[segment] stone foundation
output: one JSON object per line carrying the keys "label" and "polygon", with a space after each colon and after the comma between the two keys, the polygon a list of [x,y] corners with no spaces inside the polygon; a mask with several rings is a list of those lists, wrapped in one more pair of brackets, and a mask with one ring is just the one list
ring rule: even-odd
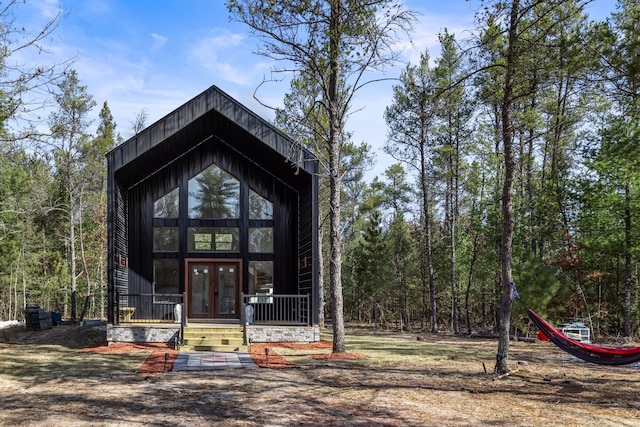
{"label": "stone foundation", "polygon": [[307,343],[320,341],[320,331],[318,326],[273,326],[249,325],[247,328],[247,335],[251,342],[256,343],[284,342]]}
{"label": "stone foundation", "polygon": [[[145,325],[125,324],[113,325],[109,324],[106,331],[108,344],[121,342],[134,343],[174,343],[175,339],[179,337],[180,327],[173,324],[152,324]],[[318,326],[295,326],[249,325],[247,328],[247,337],[251,342],[258,343],[288,342],[301,343],[320,342],[320,331]]]}
{"label": "stone foundation", "polygon": [[118,342],[139,343],[173,343],[179,335],[180,327],[174,324],[160,325],[135,325],[127,324],[113,325],[109,324],[107,327],[107,340],[109,344]]}

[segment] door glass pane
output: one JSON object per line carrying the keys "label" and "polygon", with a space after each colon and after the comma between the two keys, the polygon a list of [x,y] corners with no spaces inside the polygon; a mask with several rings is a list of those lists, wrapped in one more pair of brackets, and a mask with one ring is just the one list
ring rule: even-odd
{"label": "door glass pane", "polygon": [[223,219],[235,219],[239,218],[240,210],[240,182],[231,175],[216,165],[212,165],[188,181],[188,205],[190,218]]}
{"label": "door glass pane", "polygon": [[237,269],[235,265],[227,265],[225,266],[219,266],[218,277],[218,313],[222,315],[231,314],[235,314],[236,302],[236,282]]}
{"label": "door glass pane", "polygon": [[209,314],[209,269],[207,265],[193,265],[191,269],[191,305],[190,303],[191,314]]}

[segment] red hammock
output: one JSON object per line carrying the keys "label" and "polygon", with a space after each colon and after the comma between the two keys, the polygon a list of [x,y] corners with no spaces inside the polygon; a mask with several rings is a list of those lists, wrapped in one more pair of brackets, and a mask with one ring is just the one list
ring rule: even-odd
{"label": "red hammock", "polygon": [[583,343],[569,338],[548,323],[533,311],[528,309],[527,312],[530,318],[549,340],[557,346],[568,353],[583,360],[593,363],[607,365],[623,365],[633,363],[640,361],[640,347],[626,348],[606,348]]}

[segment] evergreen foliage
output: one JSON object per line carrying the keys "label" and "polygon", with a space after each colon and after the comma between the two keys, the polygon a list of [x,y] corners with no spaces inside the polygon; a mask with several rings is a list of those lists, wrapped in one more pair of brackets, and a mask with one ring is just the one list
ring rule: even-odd
{"label": "evergreen foliage", "polygon": [[[275,26],[296,15],[309,24],[305,31],[285,33],[308,52],[295,75],[276,121],[283,130],[314,150],[322,162],[320,223],[323,246],[323,279],[340,261],[342,289],[346,320],[386,328],[464,333],[498,333],[504,281],[504,183],[507,166],[512,167],[512,188],[507,188],[513,215],[509,272],[521,298],[513,303],[508,332],[529,333],[525,309],[530,308],[554,321],[582,320],[592,326],[594,337],[640,334],[638,273],[640,249],[640,167],[640,105],[639,9],[636,1],[620,0],[616,13],[604,22],[588,22],[579,0],[518,1],[518,39],[509,40],[507,22],[516,0],[486,2],[478,16],[475,34],[468,40],[444,30],[440,37],[441,53],[434,59],[425,51],[417,64],[407,64],[396,83],[384,117],[389,128],[386,150],[399,161],[369,183],[363,179],[372,162],[369,141],[353,142],[348,128],[349,100],[364,82],[356,71],[370,53],[353,43],[364,32],[363,23],[377,16],[375,10],[354,8],[369,2],[317,1],[230,2],[230,8],[268,3],[261,17]],[[53,106],[49,134],[26,140],[24,129],[17,128],[19,92],[7,78],[0,87],[0,319],[21,318],[25,304],[37,304],[71,318],[104,316],[106,277],[106,206],[104,154],[120,140],[106,101],[95,129],[87,117],[96,104],[74,70],[58,75],[47,69],[46,79],[57,95],[43,102]],[[363,19],[339,23],[345,49],[336,57],[325,56],[332,38],[325,24],[331,15],[329,5],[349,5]],[[5,72],[14,45],[0,46],[0,71]],[[510,166],[505,161],[505,134],[513,152]],[[235,9],[246,18],[259,18],[258,10]],[[277,43],[265,44],[265,54],[278,57]],[[336,60],[345,67],[332,77],[329,71]],[[36,63],[22,71],[35,79]],[[0,22],[0,32],[6,36],[6,22]]]}

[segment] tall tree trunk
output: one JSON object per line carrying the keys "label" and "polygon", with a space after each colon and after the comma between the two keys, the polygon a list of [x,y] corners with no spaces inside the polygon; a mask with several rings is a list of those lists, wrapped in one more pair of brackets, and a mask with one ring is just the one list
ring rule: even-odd
{"label": "tall tree trunk", "polygon": [[[83,224],[84,218],[82,209],[78,209],[79,240],[80,254],[83,272],[86,277],[87,289],[86,299],[80,317],[80,321],[82,321],[87,311],[92,293],[92,289],[89,268],[85,251],[84,229]],[[81,187],[79,197],[79,206],[83,207],[84,188]]]}
{"label": "tall tree trunk", "polygon": [[[23,304],[25,307],[26,309],[27,299],[27,290],[26,292],[27,287],[27,283],[25,275],[23,274],[22,278],[22,282]],[[16,291],[17,289],[17,282],[16,284]],[[17,300],[17,293],[16,295],[16,302]],[[17,313],[16,311],[16,315],[17,317]]]}
{"label": "tall tree trunk", "polygon": [[342,117],[340,109],[339,91],[340,71],[339,59],[340,49],[340,20],[342,5],[340,0],[331,0],[331,8],[329,46],[329,97],[328,101],[329,107],[329,168],[330,190],[330,278],[333,332],[333,353],[346,353],[346,347],[344,333],[344,309],[341,276],[341,264],[342,242],[340,225],[341,211],[341,198],[340,143],[342,128]]}
{"label": "tall tree trunk", "polygon": [[331,247],[330,264],[330,279],[333,334],[333,353],[342,353],[346,352],[346,347],[344,337],[344,328],[343,299],[341,277],[341,254],[342,246],[340,228],[340,187],[339,164],[339,149],[336,144],[332,148],[331,153],[330,200],[330,243]]}
{"label": "tall tree trunk", "polygon": [[624,337],[631,337],[631,309],[632,279],[631,233],[631,228],[630,185],[630,180],[626,178],[625,185],[625,291],[624,314]]}
{"label": "tall tree trunk", "polygon": [[421,175],[422,205],[423,210],[422,215],[425,221],[424,232],[425,245],[429,286],[431,313],[431,332],[435,333],[438,332],[438,326],[437,305],[432,254],[431,218],[427,178],[426,177],[426,156],[424,144],[421,144],[421,157],[420,161]]}
{"label": "tall tree trunk", "polygon": [[[12,287],[13,278],[10,278],[9,283],[8,294],[9,300],[6,306],[3,304],[0,308],[1,308],[0,312],[0,316],[2,316],[3,312],[7,312],[7,319],[17,319],[17,301],[13,300],[14,291],[17,299],[17,285]],[[16,315],[12,314],[12,310],[14,303],[16,307],[15,314]]]}
{"label": "tall tree trunk", "polygon": [[[480,211],[480,208],[476,208],[476,203],[474,199],[471,208],[471,218],[470,218],[472,238],[472,249],[471,258],[469,264],[468,278],[465,296],[465,306],[466,316],[467,334],[471,335],[472,331],[471,316],[469,304],[470,290],[474,279],[475,269],[478,253],[478,246],[479,234],[480,234],[474,225],[474,218],[476,210]],[[483,176],[480,197],[478,201],[478,205],[482,205],[484,184],[484,174],[481,175]],[[482,221],[478,220],[478,224]]]}
{"label": "tall tree trunk", "polygon": [[[24,279],[24,272],[21,273],[22,256],[24,251],[24,239],[22,239],[19,252],[18,253],[18,257],[15,264],[15,269],[11,268],[10,276],[14,276],[14,278],[10,278],[9,294],[11,298],[11,281],[14,285],[14,290],[13,307],[12,306],[12,302],[10,297],[9,303],[9,307],[8,320],[17,319],[19,311],[18,298],[18,285],[20,274],[23,278],[23,308],[26,308],[27,303],[26,298],[26,283]],[[12,314],[12,307],[14,312]]]}
{"label": "tall tree trunk", "polygon": [[68,194],[69,200],[69,228],[70,250],[70,269],[71,291],[71,320],[74,324],[77,319],[77,288],[76,265],[75,231],[75,227],[74,223],[75,219],[73,196],[72,192],[70,189]]}
{"label": "tall tree trunk", "polygon": [[502,301],[499,311],[498,335],[499,335],[498,349],[496,357],[495,373],[502,374],[508,372],[509,335],[513,293],[512,260],[512,245],[514,225],[513,202],[513,193],[515,173],[515,160],[512,137],[511,107],[512,109],[517,36],[517,27],[519,11],[519,0],[513,0],[510,13],[510,21],[508,29],[508,42],[505,66],[505,74],[501,116],[502,126],[502,136],[504,153],[505,173],[502,195],[503,233],[501,248],[501,276],[503,287]]}
{"label": "tall tree trunk", "polygon": [[317,250],[318,254],[318,269],[319,273],[318,282],[318,295],[319,299],[318,306],[319,311],[318,316],[318,323],[321,330],[325,328],[325,321],[324,308],[325,304],[324,295],[324,274],[323,239],[324,234],[323,223],[322,210],[319,205],[318,210],[318,246]]}
{"label": "tall tree trunk", "polygon": [[454,156],[453,149],[449,156],[449,166],[450,174],[448,182],[448,192],[447,190],[449,224],[450,238],[450,272],[452,307],[452,327],[455,334],[459,334],[460,330],[459,323],[459,306],[456,269],[456,246],[455,242],[456,238],[456,198],[455,177]]}
{"label": "tall tree trunk", "polygon": [[469,267],[468,278],[465,295],[465,305],[467,333],[470,336],[472,332],[471,315],[470,311],[469,302],[470,292],[474,277],[475,267],[477,259],[478,247],[478,232],[474,230],[472,241],[472,251],[471,258],[469,263]]}

